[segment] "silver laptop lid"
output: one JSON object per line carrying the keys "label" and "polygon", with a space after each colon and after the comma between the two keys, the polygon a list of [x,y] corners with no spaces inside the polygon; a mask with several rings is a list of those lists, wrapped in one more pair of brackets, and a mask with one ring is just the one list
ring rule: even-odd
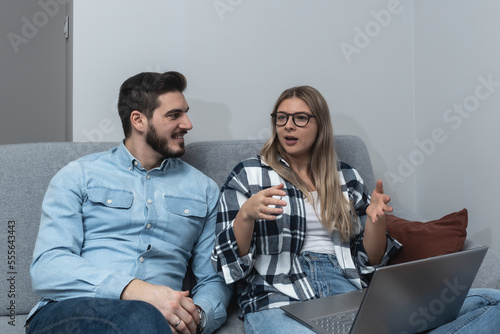
{"label": "silver laptop lid", "polygon": [[381,268],[376,271],[358,313],[350,333],[414,333],[434,328],[451,321],[456,318],[486,253],[488,247],[481,247],[473,249]]}
{"label": "silver laptop lid", "polygon": [[323,327],[318,324],[318,320],[337,313],[359,308],[350,332],[355,334],[376,333],[414,333],[436,327],[455,319],[460,309],[487,251],[487,247],[481,247],[455,253],[386,267],[378,268],[374,274],[370,285],[367,289],[296,303],[281,307],[287,314],[308,327],[319,333],[331,333]]}

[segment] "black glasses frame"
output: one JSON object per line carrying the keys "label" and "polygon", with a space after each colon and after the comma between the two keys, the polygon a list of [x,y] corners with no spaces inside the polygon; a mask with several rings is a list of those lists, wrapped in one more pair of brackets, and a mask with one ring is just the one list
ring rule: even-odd
{"label": "black glasses frame", "polygon": [[[290,116],[292,116],[293,123],[298,127],[304,127],[308,125],[311,118],[315,118],[316,116],[308,114],[304,112],[291,113],[281,112],[275,112],[271,114],[271,116],[274,120],[274,124],[278,126],[283,126],[287,124]],[[297,118],[298,116],[307,117],[307,122],[303,125],[301,125],[297,124],[296,116]],[[276,117],[280,114],[281,115],[286,115],[286,119],[284,123],[282,124],[278,124],[277,120],[278,118]]]}

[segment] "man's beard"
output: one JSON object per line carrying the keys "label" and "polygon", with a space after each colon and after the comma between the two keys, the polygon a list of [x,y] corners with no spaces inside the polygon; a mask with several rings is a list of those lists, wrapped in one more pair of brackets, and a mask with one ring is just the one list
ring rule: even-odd
{"label": "man's beard", "polygon": [[[181,150],[175,151],[170,148],[168,144],[168,139],[165,137],[160,137],[157,133],[155,128],[150,124],[148,127],[148,132],[146,136],[146,140],[147,144],[151,146],[154,150],[162,155],[164,159],[173,158],[178,158],[185,153],[184,143],[180,143]],[[177,134],[172,134],[174,138]]]}

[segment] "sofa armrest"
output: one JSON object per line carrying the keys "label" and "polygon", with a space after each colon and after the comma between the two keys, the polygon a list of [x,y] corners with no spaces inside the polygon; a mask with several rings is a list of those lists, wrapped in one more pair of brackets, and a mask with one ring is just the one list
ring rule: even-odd
{"label": "sofa armrest", "polygon": [[[495,251],[489,248],[475,278],[471,288],[489,288],[500,289],[500,253]],[[481,245],[470,240],[471,239],[466,239],[463,250],[470,249],[479,247]]]}

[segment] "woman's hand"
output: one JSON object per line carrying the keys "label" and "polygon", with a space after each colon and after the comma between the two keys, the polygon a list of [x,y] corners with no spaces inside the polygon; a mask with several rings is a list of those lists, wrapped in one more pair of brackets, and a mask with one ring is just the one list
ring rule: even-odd
{"label": "woman's hand", "polygon": [[372,194],[370,204],[366,209],[366,213],[371,223],[368,220],[365,225],[363,244],[368,256],[369,262],[373,265],[380,263],[384,255],[386,246],[386,227],[385,218],[387,212],[392,212],[393,208],[388,205],[390,201],[390,196],[384,194],[382,181],[378,179],[375,189]]}
{"label": "woman's hand", "polygon": [[237,240],[240,257],[248,254],[253,236],[253,232],[255,220],[259,219],[270,220],[275,220],[277,215],[284,213],[282,207],[288,205],[286,201],[274,197],[282,197],[286,196],[286,192],[283,189],[285,184],[280,184],[280,185],[268,188],[260,191],[256,194],[250,197],[241,207],[234,221],[233,228],[236,240]]}
{"label": "woman's hand", "polygon": [[368,216],[371,220],[374,223],[378,222],[380,218],[385,218],[387,212],[392,212],[393,208],[387,204],[391,201],[391,197],[385,194],[384,193],[382,180],[378,180],[375,188],[371,196],[370,205],[367,207],[366,212]]}
{"label": "woman's hand", "polygon": [[257,219],[272,220],[276,219],[276,216],[283,213],[282,207],[287,205],[287,202],[274,197],[282,197],[286,196],[286,192],[282,190],[285,184],[280,184],[280,185],[268,188],[260,191],[256,194],[250,197],[241,207],[239,212],[244,220],[253,222]]}

